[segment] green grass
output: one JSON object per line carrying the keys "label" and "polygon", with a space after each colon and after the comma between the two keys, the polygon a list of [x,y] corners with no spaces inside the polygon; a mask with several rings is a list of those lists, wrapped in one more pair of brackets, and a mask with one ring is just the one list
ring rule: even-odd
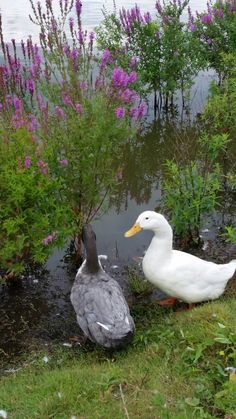
{"label": "green grass", "polygon": [[127,269],[127,274],[129,286],[131,291],[133,295],[137,297],[138,296],[140,297],[144,295],[150,294],[154,288],[154,286],[147,280],[142,276],[140,276],[140,272],[138,272],[138,270],[134,268],[131,268]]}
{"label": "green grass", "polygon": [[[169,311],[154,304],[140,305],[132,308],[137,327],[135,338],[131,345],[123,351],[109,352],[102,349],[88,347],[87,352],[79,348],[51,347],[36,354],[29,354],[27,362],[23,363],[19,372],[1,377],[0,400],[0,409],[6,410],[12,419],[55,418],[69,418],[73,415],[82,419],[117,419],[126,418],[163,419],[174,418],[178,419],[227,417],[236,418],[235,407],[236,385],[223,370],[227,366],[236,366],[236,302],[232,297],[200,306],[190,311],[180,312]],[[42,359],[47,354],[49,361],[46,365]]]}

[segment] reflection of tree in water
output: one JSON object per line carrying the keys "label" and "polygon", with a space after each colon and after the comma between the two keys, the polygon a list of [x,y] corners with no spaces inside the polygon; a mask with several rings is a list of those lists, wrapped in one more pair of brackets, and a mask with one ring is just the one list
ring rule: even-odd
{"label": "reflection of tree in water", "polygon": [[195,139],[194,130],[192,127],[177,126],[177,124],[159,120],[147,128],[144,134],[140,135],[137,139],[126,144],[119,159],[116,163],[118,168],[118,174],[122,174],[122,178],[117,188],[117,192],[110,200],[110,204],[116,207],[116,210],[119,212],[123,206],[127,208],[129,199],[135,200],[138,206],[149,202],[152,196],[154,190],[160,189],[160,186],[165,160],[175,158],[178,162],[187,156],[190,158],[193,150],[193,144]]}

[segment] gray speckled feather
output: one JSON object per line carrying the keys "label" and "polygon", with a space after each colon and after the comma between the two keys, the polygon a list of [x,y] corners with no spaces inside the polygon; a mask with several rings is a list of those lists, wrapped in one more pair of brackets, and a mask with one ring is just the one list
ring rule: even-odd
{"label": "gray speckled feather", "polygon": [[130,341],[134,333],[135,328],[133,320],[130,314],[129,308],[118,283],[103,270],[97,259],[97,254],[94,253],[94,244],[96,250],[95,235],[91,235],[92,228],[88,224],[84,229],[83,233],[86,250],[87,258],[77,273],[76,278],[71,291],[71,301],[74,307],[77,317],[78,323],[85,334],[90,340],[108,348],[114,348],[122,346]]}

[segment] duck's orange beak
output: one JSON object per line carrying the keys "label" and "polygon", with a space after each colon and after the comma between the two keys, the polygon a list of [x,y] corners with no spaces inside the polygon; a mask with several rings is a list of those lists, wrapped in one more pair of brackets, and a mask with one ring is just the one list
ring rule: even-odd
{"label": "duck's orange beak", "polygon": [[124,233],[125,238],[126,237],[130,237],[136,234],[142,230],[142,229],[139,224],[135,223],[129,230]]}

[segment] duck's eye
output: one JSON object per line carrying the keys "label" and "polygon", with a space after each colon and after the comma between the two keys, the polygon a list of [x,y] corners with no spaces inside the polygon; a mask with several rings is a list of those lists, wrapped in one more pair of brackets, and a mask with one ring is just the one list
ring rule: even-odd
{"label": "duck's eye", "polygon": [[148,217],[144,218],[147,220],[150,218]]}

